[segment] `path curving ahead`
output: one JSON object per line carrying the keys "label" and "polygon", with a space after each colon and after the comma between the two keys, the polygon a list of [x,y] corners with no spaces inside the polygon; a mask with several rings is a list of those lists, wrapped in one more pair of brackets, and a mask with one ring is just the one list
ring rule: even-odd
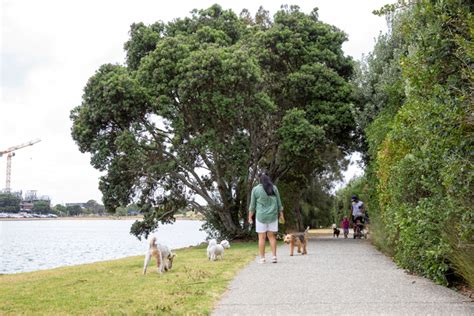
{"label": "path curving ahead", "polygon": [[215,308],[213,315],[366,315],[474,315],[474,304],[469,298],[444,287],[435,284],[427,279],[407,274],[384,255],[378,251],[366,240],[360,240],[326,237],[320,237],[309,240],[307,256],[296,255],[290,258],[288,245],[283,245],[278,248],[278,263],[259,264],[255,261],[242,270],[231,283],[229,289]]}

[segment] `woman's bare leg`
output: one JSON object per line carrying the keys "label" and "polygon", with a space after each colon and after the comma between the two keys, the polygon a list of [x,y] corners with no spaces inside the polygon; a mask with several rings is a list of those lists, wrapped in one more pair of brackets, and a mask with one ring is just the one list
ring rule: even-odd
{"label": "woman's bare leg", "polygon": [[259,244],[259,252],[260,258],[265,258],[265,248],[266,234],[264,233],[258,233],[259,241],[258,246]]}
{"label": "woman's bare leg", "polygon": [[277,243],[276,238],[274,232],[267,232],[267,235],[270,242],[272,253],[273,256],[276,257],[276,251]]}

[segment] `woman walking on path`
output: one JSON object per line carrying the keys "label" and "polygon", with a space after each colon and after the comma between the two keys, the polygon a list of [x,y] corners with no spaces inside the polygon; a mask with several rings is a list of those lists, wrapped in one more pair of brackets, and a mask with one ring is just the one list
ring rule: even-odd
{"label": "woman walking on path", "polygon": [[265,263],[265,245],[266,237],[268,237],[271,246],[272,254],[272,262],[277,263],[276,248],[277,244],[275,234],[278,230],[278,212],[280,217],[280,221],[284,222],[283,208],[277,187],[272,182],[269,176],[263,173],[259,175],[260,184],[253,188],[251,195],[251,199],[249,209],[249,222],[252,223],[254,213],[256,213],[256,232],[258,233],[259,241],[259,252],[260,258],[259,263]]}

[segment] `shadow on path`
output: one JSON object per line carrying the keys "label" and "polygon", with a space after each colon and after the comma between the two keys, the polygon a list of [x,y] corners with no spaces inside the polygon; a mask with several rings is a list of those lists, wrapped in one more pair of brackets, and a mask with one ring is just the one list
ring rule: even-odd
{"label": "shadow on path", "polygon": [[322,315],[347,314],[380,315],[474,315],[474,304],[467,298],[447,288],[437,285],[426,279],[408,274],[399,268],[388,258],[374,248],[368,240],[358,240],[320,236],[309,240],[308,247],[308,255],[289,256],[289,246],[283,245],[278,248],[278,263],[259,264],[255,261],[241,271],[231,283],[227,292],[214,310],[213,315]]}

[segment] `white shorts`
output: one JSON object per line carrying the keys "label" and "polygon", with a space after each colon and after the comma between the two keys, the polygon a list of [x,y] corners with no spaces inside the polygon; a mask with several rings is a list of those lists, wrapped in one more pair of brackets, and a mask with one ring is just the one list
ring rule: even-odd
{"label": "white shorts", "polygon": [[259,222],[256,218],[256,231],[257,233],[274,232],[278,232],[278,220],[273,221],[275,222],[267,223],[263,223]]}

